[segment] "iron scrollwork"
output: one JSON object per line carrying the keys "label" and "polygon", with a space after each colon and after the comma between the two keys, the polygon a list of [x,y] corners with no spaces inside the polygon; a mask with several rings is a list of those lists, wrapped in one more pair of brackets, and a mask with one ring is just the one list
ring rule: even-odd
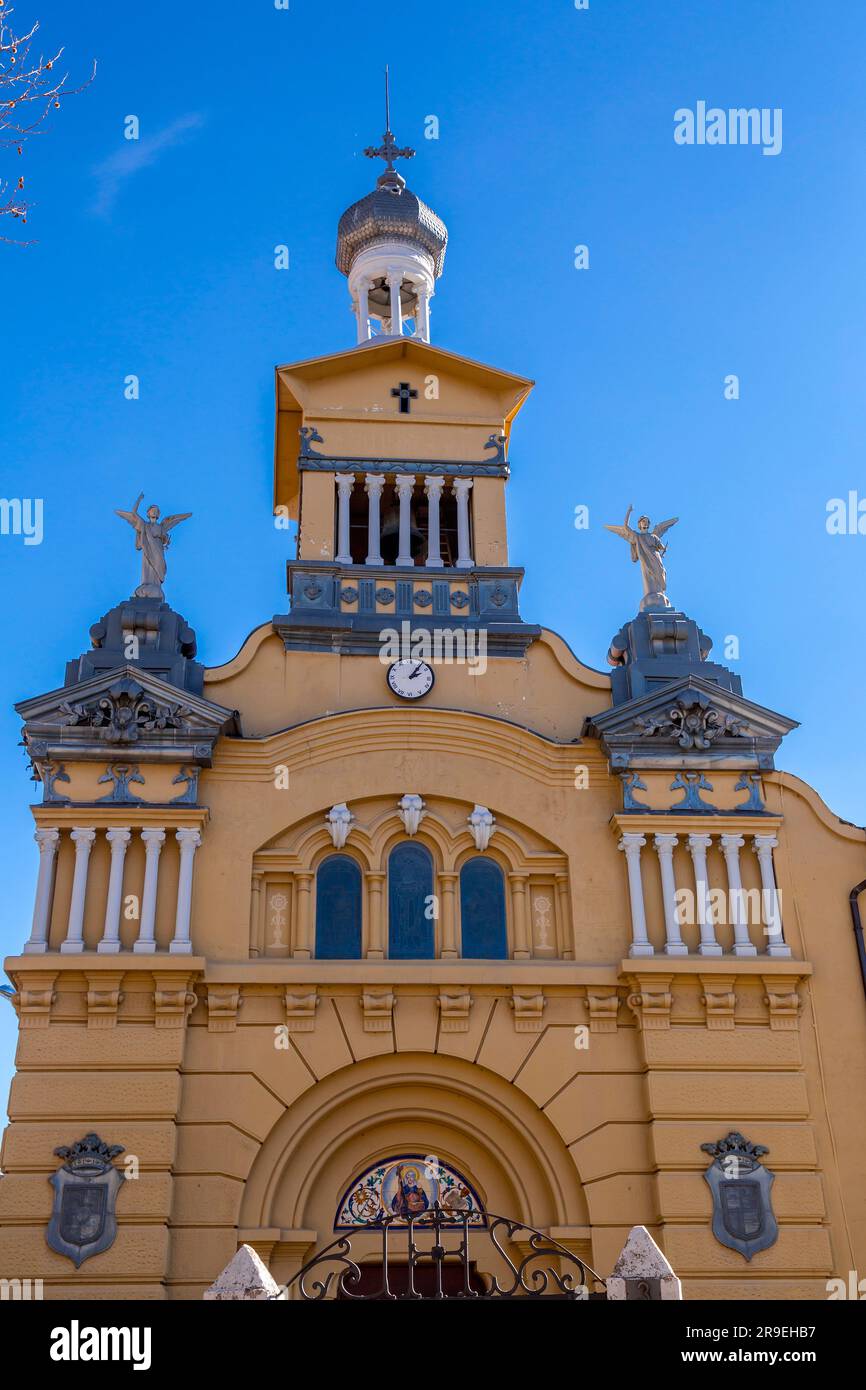
{"label": "iron scrollwork", "polygon": [[[282,1287],[279,1297],[313,1301],[331,1298],[359,1301],[379,1301],[543,1298],[582,1301],[604,1289],[604,1281],[580,1258],[557,1241],[521,1221],[485,1211],[483,1225],[473,1224],[471,1213],[445,1209],[437,1200],[426,1212],[403,1220],[390,1213],[348,1235],[343,1235],[315,1255]],[[374,1289],[364,1288],[363,1264],[353,1258],[352,1238],[360,1232],[381,1234],[380,1281]],[[480,1275],[471,1256],[482,1240],[489,1240],[508,1271],[502,1283],[496,1274]],[[516,1257],[508,1252],[507,1243],[519,1247]],[[446,1281],[445,1268],[460,1272]],[[432,1242],[417,1243],[425,1235],[432,1236]],[[397,1233],[406,1240],[396,1242]],[[398,1222],[398,1231],[389,1230]]]}

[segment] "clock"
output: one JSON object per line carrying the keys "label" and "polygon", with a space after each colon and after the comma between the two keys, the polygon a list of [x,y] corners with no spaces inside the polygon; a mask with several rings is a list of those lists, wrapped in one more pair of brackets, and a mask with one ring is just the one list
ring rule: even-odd
{"label": "clock", "polygon": [[431,690],[435,679],[433,670],[429,664],[420,660],[402,659],[393,663],[388,669],[387,680],[390,689],[400,698],[410,700],[421,698]]}

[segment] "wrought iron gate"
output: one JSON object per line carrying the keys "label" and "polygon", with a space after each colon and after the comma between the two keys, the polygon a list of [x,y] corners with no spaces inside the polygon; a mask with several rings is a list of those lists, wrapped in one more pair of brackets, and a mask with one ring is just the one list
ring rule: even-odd
{"label": "wrought iron gate", "polygon": [[[354,1301],[549,1299],[581,1301],[606,1297],[604,1281],[583,1261],[563,1245],[521,1221],[484,1211],[479,1224],[478,1215],[444,1209],[437,1200],[427,1212],[406,1218],[387,1215],[349,1235],[343,1235],[315,1255],[284,1286],[279,1297],[315,1301],[328,1298]],[[372,1289],[364,1269],[352,1256],[352,1236],[376,1232],[381,1237],[381,1258],[374,1267],[379,1271],[379,1282]],[[507,1270],[503,1283],[497,1275],[479,1274],[477,1255],[485,1252],[481,1242],[489,1242]],[[519,1246],[516,1259],[504,1245]]]}

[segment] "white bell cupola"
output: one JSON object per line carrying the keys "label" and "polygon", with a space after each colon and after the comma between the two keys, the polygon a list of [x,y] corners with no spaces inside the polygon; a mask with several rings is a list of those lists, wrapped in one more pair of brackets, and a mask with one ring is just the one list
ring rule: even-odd
{"label": "white bell cupola", "polygon": [[366,148],[365,156],[384,160],[387,167],[377,180],[376,189],[346,210],[339,221],[336,256],[337,268],[347,276],[359,345],[374,337],[413,336],[422,341],[430,342],[430,304],[443,267],[448,233],[443,221],[408,188],[393,164],[396,159],[414,157],[414,149],[398,147],[390,128],[390,115],[386,105],[386,129],[382,146]]}

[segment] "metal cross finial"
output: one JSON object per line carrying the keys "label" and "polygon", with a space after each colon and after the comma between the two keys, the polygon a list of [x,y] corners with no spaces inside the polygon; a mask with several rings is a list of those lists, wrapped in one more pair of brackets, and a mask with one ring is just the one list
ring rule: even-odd
{"label": "metal cross finial", "polygon": [[398,158],[411,158],[415,156],[415,149],[408,147],[398,147],[390,127],[390,111],[389,70],[386,65],[385,76],[386,125],[383,140],[383,144],[379,147],[367,147],[364,151],[365,157],[384,159],[389,171],[394,171],[394,160]]}

